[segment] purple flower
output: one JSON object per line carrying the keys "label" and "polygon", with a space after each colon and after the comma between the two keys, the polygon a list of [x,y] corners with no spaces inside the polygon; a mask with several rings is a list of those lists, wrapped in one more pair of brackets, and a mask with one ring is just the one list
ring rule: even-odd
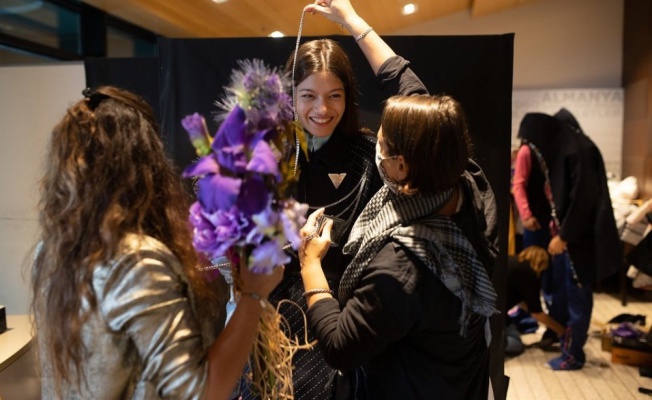
{"label": "purple flower", "polygon": [[267,186],[262,177],[254,175],[244,181],[239,189],[239,193],[237,201],[237,205],[240,210],[247,215],[251,215],[259,213],[268,205],[271,200],[272,194],[272,190]]}
{"label": "purple flower", "polygon": [[267,128],[263,127],[262,129],[256,130],[252,136],[251,140],[249,144],[250,147],[255,147],[258,143],[260,140],[264,140],[268,141],[272,135],[273,136],[276,132],[276,129],[270,129],[268,126]]}
{"label": "purple flower", "polygon": [[287,263],[290,259],[282,248],[289,240],[296,249],[300,244],[299,229],[304,224],[307,206],[287,198],[291,180],[295,178],[286,164],[282,164],[287,143],[293,142],[291,97],[287,94],[290,78],[267,68],[261,60],[239,62],[241,70],[232,72],[232,82],[221,104],[226,113],[212,143],[203,117],[196,113],[183,118],[182,124],[202,158],[184,171],[183,176],[197,178],[198,200],[190,209],[190,221],[193,227],[193,243],[196,249],[210,258],[228,256],[236,264],[240,264],[234,257],[244,256],[250,269],[260,273],[268,273],[277,266]]}
{"label": "purple flower", "polygon": [[303,203],[299,203],[291,199],[290,199],[284,203],[283,211],[280,214],[280,218],[283,228],[283,232],[288,241],[291,243],[294,250],[298,249],[302,240],[299,233],[300,229],[305,225],[306,220],[305,216],[308,210],[308,205]]}
{"label": "purple flower", "polygon": [[196,202],[191,205],[189,218],[190,222],[194,228],[193,231],[193,245],[197,251],[205,254],[210,255],[218,251],[219,244],[216,240],[215,226],[203,216],[203,211],[199,203]]}
{"label": "purple flower", "polygon": [[251,254],[248,261],[248,266],[250,270],[256,273],[262,273],[269,274],[276,267],[287,263],[290,261],[290,257],[285,252],[277,240],[273,239],[263,243],[254,249]]}
{"label": "purple flower", "polygon": [[227,89],[229,94],[223,102],[225,108],[230,109],[235,105],[240,105],[246,111],[248,124],[255,129],[264,129],[272,127],[278,127],[287,122],[292,120],[292,112],[291,99],[289,95],[290,80],[288,75],[280,73],[275,69],[269,69],[262,60],[255,59],[253,60],[244,60],[239,62],[241,69],[233,71],[231,78],[231,86]]}
{"label": "purple flower", "polygon": [[208,213],[195,203],[191,209],[191,222],[195,227],[193,234],[193,243],[196,249],[207,255],[210,258],[224,256],[229,248],[243,242],[243,239],[251,228],[252,224],[235,206],[228,210],[219,210],[213,213]]}
{"label": "purple flower", "polygon": [[189,135],[191,142],[195,148],[198,155],[207,155],[210,151],[210,138],[204,117],[198,113],[194,113],[185,117],[181,120],[182,125]]}
{"label": "purple flower", "polygon": [[212,145],[212,149],[217,155],[217,160],[220,165],[235,173],[244,173],[247,164],[246,145],[246,133],[247,135],[245,114],[242,108],[236,106],[227,116],[219,128]]}
{"label": "purple flower", "polygon": [[277,181],[280,179],[280,174],[277,160],[273,151],[269,144],[265,140],[260,140],[255,146],[252,152],[250,161],[247,166],[248,171],[264,174],[268,174],[274,176]]}
{"label": "purple flower", "polygon": [[198,184],[199,188],[198,197],[200,202],[205,210],[210,213],[222,210],[229,210],[237,201],[242,185],[242,180],[225,176],[218,174],[210,174],[199,180]]}
{"label": "purple flower", "polygon": [[216,174],[220,172],[220,169],[213,155],[208,155],[210,156],[201,157],[196,163],[192,164],[183,171],[182,177],[186,178],[193,177],[202,177],[208,174]]}
{"label": "purple flower", "polygon": [[241,189],[242,180],[238,178],[234,178],[226,176],[220,174],[220,167],[212,155],[210,156],[202,157],[198,162],[186,168],[182,175],[184,177],[200,177],[198,184],[199,189],[198,194],[199,200],[203,209],[210,213],[220,210],[228,210],[235,204]]}
{"label": "purple flower", "polygon": [[256,117],[257,125],[258,127],[273,126],[277,126],[280,121],[291,121],[293,118],[293,114],[291,102],[291,97],[285,93],[281,93],[274,97],[273,102],[269,102],[269,106],[263,108],[257,111]]}
{"label": "purple flower", "polygon": [[257,245],[261,243],[265,237],[270,237],[274,236],[278,229],[279,214],[271,208],[271,201],[266,208],[260,212],[252,216],[252,220],[255,225],[246,238],[246,243],[249,244]]}

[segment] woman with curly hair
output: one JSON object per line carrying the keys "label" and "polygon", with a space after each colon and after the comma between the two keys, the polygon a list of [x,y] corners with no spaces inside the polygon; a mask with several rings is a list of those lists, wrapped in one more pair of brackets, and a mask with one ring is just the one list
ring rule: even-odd
{"label": "woman with curly hair", "polygon": [[276,268],[270,276],[242,271],[243,295],[229,323],[216,339],[216,299],[206,281],[196,270],[200,261],[193,250],[188,222],[189,198],[177,173],[165,154],[153,112],[144,100],[134,94],[114,87],[105,86],[92,91],[84,90],[85,98],[73,105],[53,130],[47,158],[47,171],[42,179],[39,220],[42,238],[32,273],[33,308],[42,372],[42,398],[133,399],[170,398],[227,398],[239,377],[256,334],[262,305],[260,299],[266,297],[281,279],[283,268]]}

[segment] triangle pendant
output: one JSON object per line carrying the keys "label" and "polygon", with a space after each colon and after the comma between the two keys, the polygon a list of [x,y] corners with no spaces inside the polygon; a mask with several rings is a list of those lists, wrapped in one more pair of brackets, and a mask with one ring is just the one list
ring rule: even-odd
{"label": "triangle pendant", "polygon": [[329,173],[328,175],[331,180],[333,184],[336,189],[339,188],[340,185],[344,179],[346,175],[346,173],[335,174]]}

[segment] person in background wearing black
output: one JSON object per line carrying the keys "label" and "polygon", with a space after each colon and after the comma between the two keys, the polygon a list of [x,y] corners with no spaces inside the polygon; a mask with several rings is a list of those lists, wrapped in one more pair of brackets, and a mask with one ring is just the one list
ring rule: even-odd
{"label": "person in background wearing black", "polygon": [[574,116],[567,109],[562,109],[553,116],[540,113],[529,113],[523,118],[540,122],[549,128],[546,135],[531,136],[526,132],[519,131],[519,136],[531,145],[535,156],[543,171],[547,171],[548,199],[551,205],[552,221],[551,240],[548,246],[548,252],[553,258],[551,269],[553,283],[550,313],[555,319],[566,326],[566,332],[561,342],[561,355],[549,361],[548,365],[554,370],[576,370],[582,368],[586,360],[583,347],[587,340],[593,304],[592,284],[617,272],[622,267],[622,252],[607,183],[607,176],[603,159],[598,148],[582,130]]}

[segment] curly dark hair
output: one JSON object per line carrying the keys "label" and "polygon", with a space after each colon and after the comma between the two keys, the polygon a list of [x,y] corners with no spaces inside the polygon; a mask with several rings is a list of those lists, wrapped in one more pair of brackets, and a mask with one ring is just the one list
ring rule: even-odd
{"label": "curly dark hair", "polygon": [[[130,92],[111,86],[102,86],[91,92],[85,92],[86,97],[70,107],[64,117],[53,130],[47,156],[46,171],[41,181],[40,213],[39,218],[42,239],[32,274],[32,310],[46,331],[39,333],[45,340],[38,345],[52,356],[56,381],[70,381],[73,366],[79,372],[85,349],[81,340],[81,330],[90,313],[97,305],[92,285],[92,274],[95,265],[111,260],[117,253],[121,240],[128,234],[148,235],[164,243],[183,264],[194,291],[203,296],[209,292],[201,275],[195,271],[199,261],[192,245],[188,219],[190,196],[182,184],[179,174],[165,153],[152,109],[142,98]],[[81,306],[87,303],[91,309]]]}

